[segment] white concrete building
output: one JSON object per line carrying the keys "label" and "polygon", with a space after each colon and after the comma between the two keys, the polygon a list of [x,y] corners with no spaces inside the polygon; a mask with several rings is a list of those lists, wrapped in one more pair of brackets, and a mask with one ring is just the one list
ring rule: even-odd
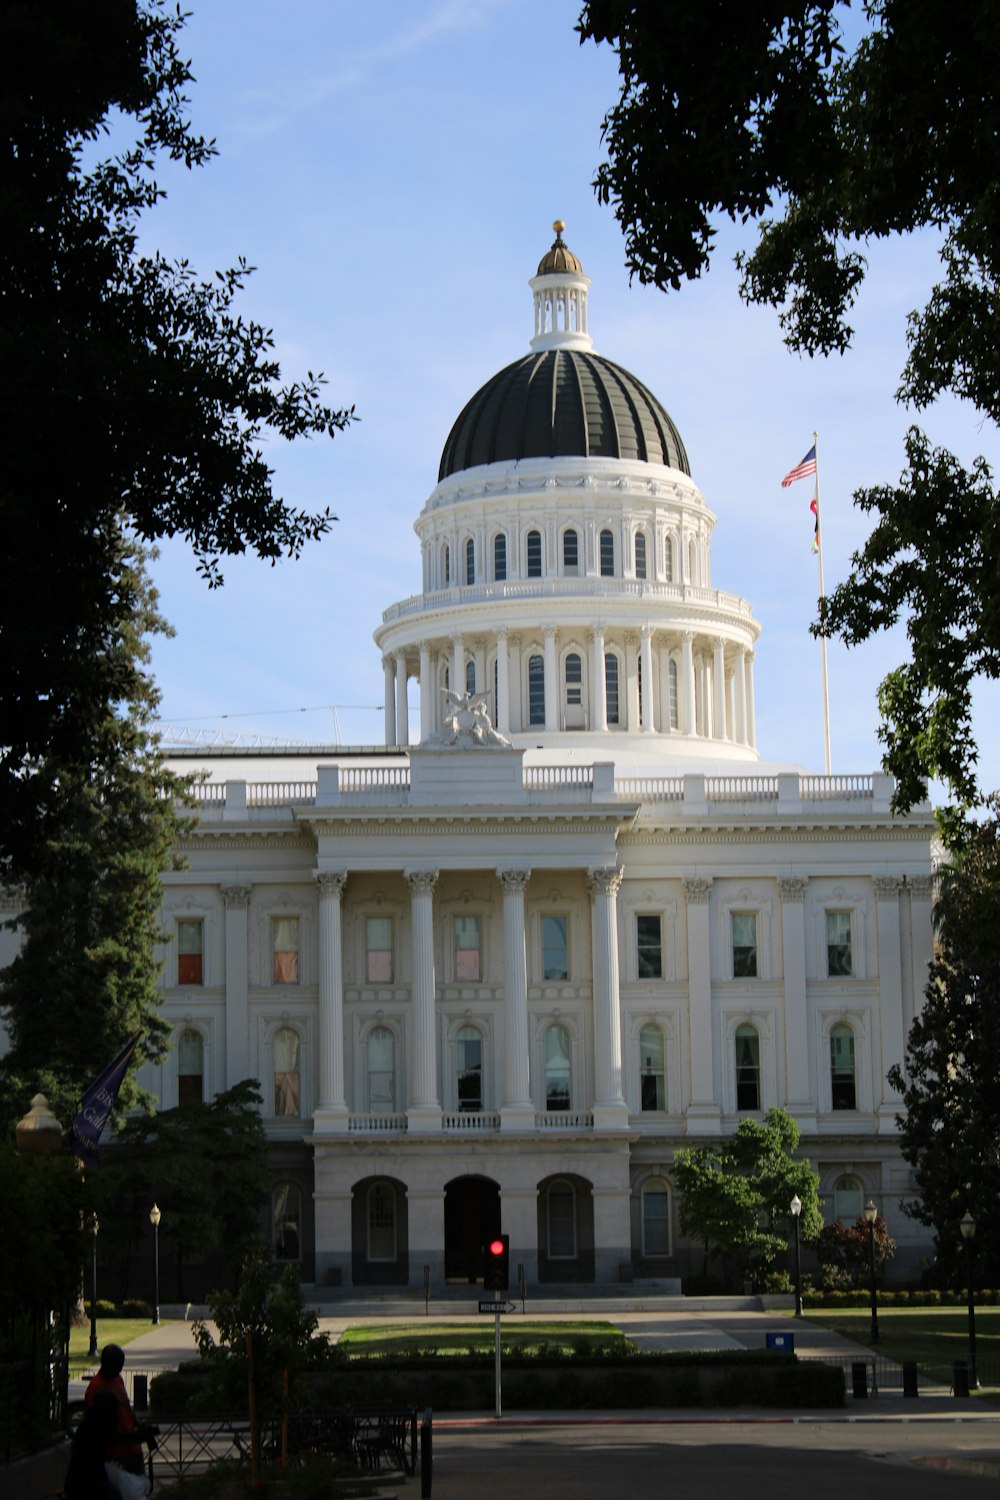
{"label": "white concrete building", "polygon": [[[586,276],[558,232],[532,280],[534,323],[529,352],[485,384],[460,414],[444,447],[438,481],[418,516],[423,592],[387,608],[374,634],[384,668],[386,745],[367,752],[177,753],[177,770],[205,769],[184,869],[164,876],[165,1007],[176,1045],[148,1082],[167,1106],[259,1077],[275,1169],[271,1221],[275,1249],[318,1285],[417,1286],[477,1277],[483,1240],[503,1227],[529,1285],[673,1278],[700,1267],[700,1250],[681,1241],[671,1170],[676,1147],[713,1140],[775,1103],[792,1111],[819,1175],[827,1214],[852,1219],[872,1195],[901,1243],[900,1267],[917,1256],[919,1231],[898,1210],[911,1185],[899,1148],[886,1069],[901,1058],[931,949],[931,811],[895,818],[885,775],[817,776],[759,760],[754,714],[757,626],[746,601],[711,582],[713,515],[692,479],[683,443],[663,407],[634,377],[592,351]],[[496,736],[467,710],[449,718],[445,689],[484,695]],[[419,693],[420,745],[407,746],[410,696]]]}

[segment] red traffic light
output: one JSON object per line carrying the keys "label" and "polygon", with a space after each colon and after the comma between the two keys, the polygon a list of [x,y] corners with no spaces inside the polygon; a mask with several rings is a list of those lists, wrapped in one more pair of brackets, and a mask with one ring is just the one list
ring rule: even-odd
{"label": "red traffic light", "polygon": [[503,1256],[505,1247],[502,1239],[494,1239],[489,1246],[489,1253],[493,1256]]}
{"label": "red traffic light", "polygon": [[506,1290],[509,1285],[509,1235],[502,1234],[493,1237],[486,1246],[484,1273],[484,1289],[489,1290]]}

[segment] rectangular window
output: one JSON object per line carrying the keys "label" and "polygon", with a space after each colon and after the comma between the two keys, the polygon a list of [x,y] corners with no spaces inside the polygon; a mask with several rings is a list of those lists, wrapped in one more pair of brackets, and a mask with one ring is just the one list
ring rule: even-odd
{"label": "rectangular window", "polygon": [[177,922],[178,985],[203,985],[203,922],[199,919],[185,919]]}
{"label": "rectangular window", "polygon": [[658,1026],[647,1026],[642,1028],[639,1041],[640,1065],[641,1105],[642,1112],[663,1112],[666,1107],[665,1076],[665,1053],[663,1033]]}
{"label": "rectangular window", "polygon": [[757,914],[753,912],[745,913],[732,912],[731,917],[731,930],[733,978],[758,977],[757,930]]}
{"label": "rectangular window", "polygon": [[570,575],[575,575],[578,568],[578,535],[576,531],[568,528],[563,537],[563,558],[564,572]]}
{"label": "rectangular window", "polygon": [[393,918],[368,918],[366,924],[366,977],[368,983],[391,983],[393,978]]}
{"label": "rectangular window", "polygon": [[742,1026],[737,1029],[735,1038],[736,1084],[737,1111],[757,1111],[761,1107],[760,1084],[760,1051],[758,1034],[752,1026]]}
{"label": "rectangular window", "polygon": [[568,980],[568,919],[564,916],[542,916],[542,944],[543,978],[547,980]]}
{"label": "rectangular window", "polygon": [[849,977],[853,974],[852,950],[851,913],[842,911],[826,911],[827,972],[829,977]]}
{"label": "rectangular window", "polygon": [[549,1257],[553,1259],[572,1259],[576,1255],[574,1194],[571,1188],[552,1187],[548,1195],[548,1247]]}
{"label": "rectangular window", "polygon": [[271,930],[272,938],[272,983],[277,984],[297,984],[299,980],[298,966],[299,962],[299,919],[295,917],[272,918]]}
{"label": "rectangular window", "polygon": [[532,578],[542,576],[542,548],[541,533],[536,530],[528,532],[527,541],[527,577]]}
{"label": "rectangular window", "polygon": [[505,581],[507,577],[507,557],[506,536],[499,532],[494,539],[494,577],[496,581]]}
{"label": "rectangular window", "polygon": [[661,917],[657,914],[639,914],[636,919],[637,941],[637,967],[639,979],[659,979],[663,977],[663,967]]}
{"label": "rectangular window", "polygon": [[669,1198],[665,1188],[646,1188],[642,1193],[643,1254],[648,1257],[664,1257],[669,1255]]}
{"label": "rectangular window", "polygon": [[455,916],[454,921],[455,953],[455,979],[476,982],[481,979],[481,933],[480,918],[476,916]]}

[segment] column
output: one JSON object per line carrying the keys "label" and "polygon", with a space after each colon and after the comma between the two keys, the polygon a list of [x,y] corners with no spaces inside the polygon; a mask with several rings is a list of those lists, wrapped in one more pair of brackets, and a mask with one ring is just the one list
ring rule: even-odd
{"label": "column", "polygon": [[807,880],[797,877],[785,877],[778,880],[782,909],[785,1053],[786,1061],[785,1104],[803,1131],[814,1131],[816,1127],[816,1102],[810,1100],[809,1065],[809,1036],[806,979],[804,903]]}
{"label": "column", "polygon": [[720,1110],[714,1095],[714,1052],[711,993],[709,907],[712,880],[698,877],[684,880],[689,991],[690,1074],[691,1098],[687,1112],[687,1134],[713,1134],[719,1130]]}
{"label": "column", "polygon": [[595,628],[593,632],[593,649],[591,683],[593,708],[592,713],[593,728],[601,733],[607,730],[607,714],[605,660],[605,638],[603,629]]}
{"label": "column", "polygon": [[496,729],[507,736],[510,732],[510,684],[508,642],[508,631],[503,629],[497,631],[496,642],[497,656],[496,693]]}
{"label": "column", "polygon": [[726,739],[725,682],[724,642],[721,638],[716,638],[713,644],[713,665],[714,717],[713,734],[716,739]]}
{"label": "column", "polygon": [[644,627],[641,632],[640,641],[641,683],[640,703],[641,713],[641,731],[647,734],[654,730],[654,680],[651,631],[650,627]]}
{"label": "column", "polygon": [[464,644],[462,635],[455,635],[452,642],[452,660],[449,681],[449,685],[452,691],[460,695],[465,693],[466,689]]}
{"label": "column", "polygon": [[747,743],[746,682],[745,657],[745,650],[740,650],[737,657],[734,679],[735,701],[735,738],[738,743],[743,744]]}
{"label": "column", "polygon": [[590,870],[588,882],[591,894],[593,970],[594,1044],[595,1088],[594,1111],[594,1130],[627,1129],[628,1113],[622,1086],[621,1029],[616,899],[623,873],[619,868]]}
{"label": "column", "polygon": [[921,1012],[929,965],[933,954],[933,916],[932,912],[933,880],[930,875],[909,877],[910,901],[910,948],[911,952],[910,971],[911,975],[909,992],[904,996],[904,1022],[907,1035],[914,1018]]}
{"label": "column", "polygon": [[485,692],[487,688],[485,647],[481,638],[474,643],[474,656],[475,690],[477,694]]}
{"label": "column", "polygon": [[346,1133],[348,1128],[348,1113],[344,1088],[344,1018],[342,920],[342,897],[347,881],[347,872],[318,871],[314,875],[319,897],[318,948],[318,1003],[319,1103],[314,1118],[314,1131]]}
{"label": "column", "polygon": [[387,748],[396,745],[396,720],[395,703],[394,660],[387,655],[383,660],[384,684],[384,741]]}
{"label": "column", "polygon": [[523,703],[523,679],[520,635],[515,634],[508,637],[508,645],[510,657],[509,666],[509,685],[512,689],[509,696],[510,734],[521,732],[524,726]]}
{"label": "column", "polygon": [[411,893],[412,960],[412,1001],[411,1088],[410,1107],[407,1114],[409,1132],[441,1130],[441,1111],[437,1086],[436,1017],[436,990],[433,936],[433,893],[438,877],[438,871],[403,871]]}
{"label": "column", "polygon": [[534,1110],[530,1090],[525,922],[525,891],[531,870],[497,870],[497,876],[503,891],[505,1055],[505,1094],[501,1112],[501,1130],[532,1129],[534,1125]]}
{"label": "column", "polygon": [[745,704],[747,735],[747,743],[752,748],[756,748],[755,702],[753,665],[755,656],[753,651],[747,651],[744,658],[745,664],[745,687],[746,695]]}
{"label": "column", "polygon": [[396,693],[396,743],[404,746],[409,744],[408,719],[408,686],[406,652],[401,650],[396,653],[395,685]]}
{"label": "column", "polygon": [[556,627],[547,627],[544,632],[544,687],[545,709],[545,732],[553,732],[559,728],[558,713],[559,696],[558,689],[558,667],[556,649]]}
{"label": "column", "polygon": [[250,885],[234,884],[221,887],[225,908],[225,977],[226,1087],[230,1088],[250,1076],[255,1076],[258,1070],[250,1068],[249,1047],[248,983],[248,909],[251,893]]}
{"label": "column", "polygon": [[620,706],[624,708],[625,726],[629,733],[638,732],[639,726],[638,650],[635,635],[630,633],[625,636],[624,660],[625,664],[624,681],[620,686],[621,701]]}
{"label": "column", "polygon": [[426,741],[434,731],[435,725],[434,715],[435,705],[435,696],[432,679],[431,650],[428,642],[422,640],[419,645],[420,738],[422,742]]}
{"label": "column", "polygon": [[882,1054],[877,1076],[881,1081],[881,1088],[875,1091],[880,1133],[896,1134],[895,1116],[900,1107],[899,1097],[887,1082],[886,1073],[896,1063],[903,1064],[905,1043],[903,1018],[899,897],[900,883],[897,877],[876,877],[874,883],[876,896],[879,985],[879,1007]]}
{"label": "column", "polygon": [[695,677],[693,651],[693,634],[687,631],[682,633],[681,642],[682,651],[681,694],[680,713],[682,734],[693,735],[695,731]]}

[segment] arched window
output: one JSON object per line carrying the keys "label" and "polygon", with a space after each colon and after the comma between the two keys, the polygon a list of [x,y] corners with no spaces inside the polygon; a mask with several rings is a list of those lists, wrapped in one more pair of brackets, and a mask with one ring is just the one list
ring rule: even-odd
{"label": "arched window", "polygon": [[841,1023],[833,1026],[830,1035],[831,1071],[831,1100],[833,1110],[853,1110],[857,1108],[857,1100],[854,1032],[849,1025]]}
{"label": "arched window", "polygon": [[664,541],[664,576],[667,581],[673,581],[674,575],[674,556],[672,539],[668,536]]}
{"label": "arched window", "polygon": [[275,1260],[285,1262],[301,1260],[301,1191],[297,1185],[290,1183],[279,1183],[272,1189],[271,1202],[272,1245]]}
{"label": "arched window", "polygon": [[545,696],[544,659],[540,654],[534,654],[529,658],[528,669],[528,725],[545,725]]}
{"label": "arched window", "polygon": [[297,1117],[300,1113],[300,1039],[296,1031],[289,1027],[283,1027],[274,1033],[273,1044],[274,1084],[274,1116],[279,1117]]}
{"label": "arched window", "polygon": [[570,653],[566,656],[564,665],[565,683],[565,700],[567,707],[582,707],[582,692],[583,678],[582,661],[580,655],[576,653]]}
{"label": "arched window", "polygon": [[688,581],[693,584],[697,582],[696,573],[696,551],[694,539],[690,539],[688,545]]}
{"label": "arched window", "polygon": [[542,576],[542,540],[540,531],[534,529],[528,532],[526,540],[527,564],[527,577],[534,578]]}
{"label": "arched window", "polygon": [[669,723],[672,730],[677,730],[679,726],[678,671],[676,660],[670,660],[668,664]]}
{"label": "arched window", "polygon": [[470,537],[466,540],[465,547],[465,581],[467,585],[472,585],[476,582],[475,573],[475,546],[474,539]]}
{"label": "arched window", "polygon": [[737,1112],[758,1111],[761,1107],[760,1078],[760,1050],[758,1033],[752,1025],[745,1024],[738,1027],[735,1034],[736,1095]]}
{"label": "arched window", "polygon": [[578,532],[570,526],[563,534],[563,570],[565,575],[574,576],[578,573],[579,551],[579,545]]}
{"label": "arched window", "polygon": [[204,1102],[204,1043],[200,1033],[192,1029],[186,1029],[180,1035],[177,1046],[178,1086],[178,1105]]}
{"label": "arched window", "polygon": [[657,1025],[646,1025],[641,1029],[639,1043],[641,1102],[642,1112],[664,1111],[666,1107],[665,1072],[665,1055],[664,1036],[662,1031]]}
{"label": "arched window", "polygon": [[601,577],[613,577],[615,573],[615,560],[614,535],[610,529],[603,529],[600,534],[599,541],[599,553],[600,573]]}
{"label": "arched window", "polygon": [[368,1033],[366,1045],[368,1088],[368,1110],[374,1114],[391,1114],[396,1110],[395,1065],[395,1042],[392,1032],[384,1026],[377,1026]]}
{"label": "arched window", "polygon": [[471,659],[466,663],[466,692],[473,695],[476,691],[475,661]]}
{"label": "arched window", "polygon": [[460,1112],[479,1113],[483,1108],[483,1043],[479,1031],[473,1027],[462,1027],[456,1038],[456,1076],[458,1107]]}
{"label": "arched window", "polygon": [[396,1206],[395,1193],[390,1183],[376,1182],[369,1187],[367,1197],[367,1226],[368,1232],[367,1259],[371,1262],[390,1262],[396,1260]]}
{"label": "arched window", "polygon": [[550,1259],[573,1259],[576,1255],[576,1235],[575,1192],[571,1181],[557,1180],[550,1184],[546,1196],[547,1253]]}
{"label": "arched window", "polygon": [[853,1225],[863,1212],[864,1190],[860,1181],[855,1176],[843,1176],[837,1180],[834,1186],[833,1199],[834,1217],[841,1220],[845,1225]]}
{"label": "arched window", "polygon": [[647,579],[647,557],[646,538],[643,532],[637,532],[634,539],[635,555],[635,575],[637,579]]}
{"label": "arched window", "polygon": [[617,655],[609,651],[605,656],[605,678],[607,721],[608,725],[620,723],[619,689],[619,665]]}
{"label": "arched window", "polygon": [[549,1027],[544,1037],[545,1067],[545,1107],[547,1111],[569,1111],[571,1103],[571,1061],[569,1036],[565,1028],[557,1024]]}
{"label": "arched window", "polygon": [[645,1258],[665,1257],[670,1255],[669,1191],[666,1183],[661,1180],[651,1180],[643,1186],[641,1198],[642,1204],[642,1253]]}
{"label": "arched window", "polygon": [[442,556],[443,581],[445,586],[449,585],[451,580],[450,567],[450,548],[446,542],[443,547]]}
{"label": "arched window", "polygon": [[494,568],[494,580],[499,581],[505,581],[507,577],[507,540],[504,533],[497,533],[494,539],[493,546]]}

